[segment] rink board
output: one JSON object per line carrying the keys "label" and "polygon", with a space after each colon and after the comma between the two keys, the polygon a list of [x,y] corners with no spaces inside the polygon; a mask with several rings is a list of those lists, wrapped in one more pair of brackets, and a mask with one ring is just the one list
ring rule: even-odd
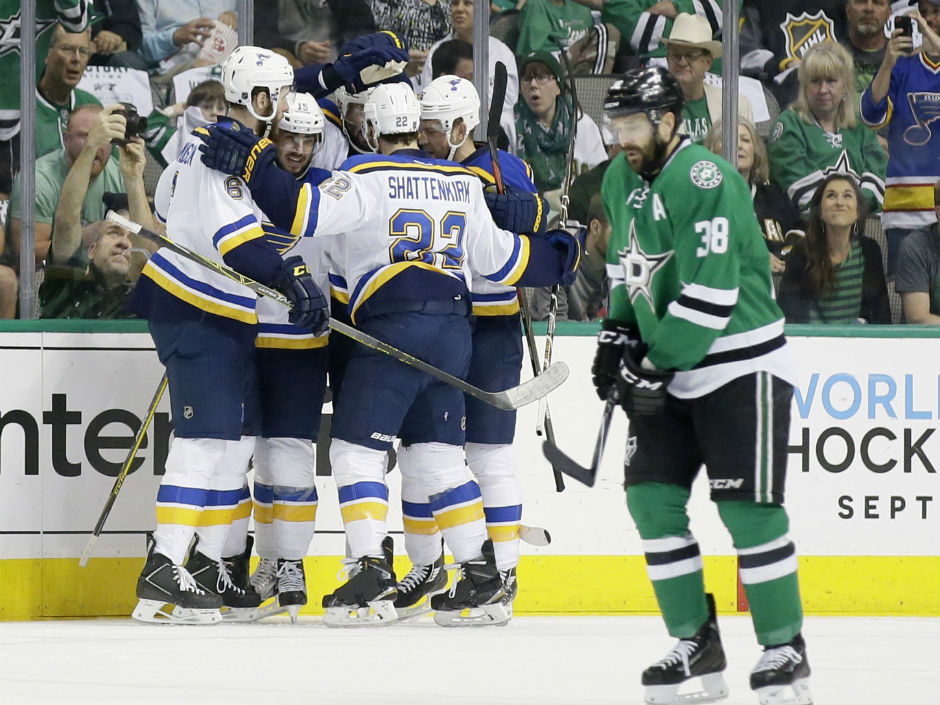
{"label": "rink board", "polygon": [[[76,564],[163,372],[143,324],[135,322],[96,325],[62,322],[10,322],[0,329],[4,397],[0,406],[0,602],[0,619],[127,614],[134,603],[134,586],[144,552],[144,533],[154,525],[153,503],[170,439],[169,405],[164,398],[87,569]],[[926,328],[826,328],[827,337],[816,337],[817,329],[789,329],[800,389],[793,402],[787,490],[792,535],[801,558],[801,590],[808,613],[940,615],[940,492],[938,488],[940,396],[940,338]],[[597,486],[590,490],[569,479],[566,492],[556,493],[534,429],[537,412],[533,405],[519,412],[517,435],[521,480],[526,496],[523,523],[548,528],[554,540],[548,548],[523,547],[518,613],[651,613],[656,611],[638,537],[625,508],[621,467],[627,424],[621,413],[615,418]],[[572,458],[589,462],[601,410],[590,383],[589,367],[594,348],[594,325],[564,324],[555,342],[555,359],[568,361],[572,377],[549,397],[558,443]],[[716,592],[722,612],[740,609],[734,551],[700,480],[691,499],[692,527],[705,555],[706,584]],[[312,605],[336,585],[344,537],[331,478],[320,476],[318,525],[307,566]],[[390,528],[403,551],[395,475],[390,475]],[[403,557],[397,569],[408,569]]]}

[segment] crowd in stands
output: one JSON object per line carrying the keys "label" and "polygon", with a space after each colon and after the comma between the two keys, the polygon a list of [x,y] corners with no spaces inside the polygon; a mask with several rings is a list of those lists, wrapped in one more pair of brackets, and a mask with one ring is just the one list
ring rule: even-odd
{"label": "crowd in stands", "polygon": [[[737,170],[749,184],[781,308],[790,323],[940,323],[940,184],[940,0],[743,0],[739,36],[740,78],[737,114]],[[157,174],[174,158],[182,137],[226,110],[217,66],[237,45],[238,1],[226,0],[59,0],[37,4],[36,166],[34,247],[41,318],[124,318],[123,302],[153,247],[103,218],[109,208],[149,227],[160,228],[151,211]],[[497,61],[507,66],[508,80],[500,120],[500,145],[525,159],[555,218],[563,212],[588,233],[581,270],[574,284],[558,292],[558,318],[594,322],[607,312],[605,264],[610,227],[598,196],[605,172],[622,148],[605,128],[602,112],[579,99],[578,86],[609,85],[620,71],[647,63],[663,64],[677,79],[685,99],[680,132],[720,154],[722,138],[722,1],[709,0],[491,0],[488,52],[490,98]],[[409,51],[405,72],[418,94],[441,74],[473,79],[474,0],[273,0],[254,6],[254,43],[284,55],[296,69],[336,61],[340,47],[357,37],[385,29],[397,33]],[[0,90],[0,318],[17,318],[23,203],[20,169],[19,97],[15,84]],[[337,92],[338,121],[354,143],[361,119],[347,97]],[[531,310],[537,319],[548,315],[550,292],[531,291]],[[0,66],[8,76],[19,74],[19,51],[0,53]],[[18,3],[0,0],[0,21],[19,22]],[[136,135],[127,128],[134,109],[147,121]]]}

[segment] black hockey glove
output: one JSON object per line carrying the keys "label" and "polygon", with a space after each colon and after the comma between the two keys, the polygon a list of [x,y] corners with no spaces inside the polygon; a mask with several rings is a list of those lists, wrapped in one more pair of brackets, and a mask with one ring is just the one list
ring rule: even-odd
{"label": "black hockey glove", "polygon": [[292,305],[288,320],[293,324],[312,331],[316,336],[325,332],[329,329],[329,312],[327,300],[313,280],[309,270],[302,257],[295,255],[284,260],[279,269],[273,285],[288,298]]}
{"label": "black hockey glove", "polygon": [[627,348],[638,344],[638,336],[633,329],[614,320],[605,320],[597,337],[597,348],[591,370],[593,383],[598,396],[602,401],[606,401],[615,385],[621,360]]}
{"label": "black hockey glove", "polygon": [[260,138],[251,130],[237,122],[219,124],[205,128],[197,128],[196,134],[204,144],[199,147],[203,164],[211,169],[242,178],[249,184],[255,171],[254,166],[264,158],[274,159],[276,155],[273,143],[266,138]]}
{"label": "black hockey glove", "polygon": [[640,415],[659,415],[664,411],[667,395],[667,388],[675,373],[667,370],[653,370],[642,368],[641,361],[645,354],[645,346],[627,347],[621,360],[616,385],[619,401],[629,417]]}
{"label": "black hockey glove", "polygon": [[503,194],[499,194],[494,191],[486,191],[484,195],[488,207],[495,223],[501,228],[515,233],[536,234],[544,231],[546,218],[549,212],[549,206],[547,202],[541,195],[513,189],[505,185]]}

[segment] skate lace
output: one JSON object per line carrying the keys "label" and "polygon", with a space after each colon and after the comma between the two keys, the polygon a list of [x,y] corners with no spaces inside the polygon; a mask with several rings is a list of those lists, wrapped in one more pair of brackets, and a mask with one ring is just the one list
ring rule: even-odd
{"label": "skate lace", "polygon": [[184,591],[192,592],[198,595],[203,595],[205,591],[200,588],[195,579],[184,567],[173,565],[175,579],[179,585],[180,589]]}
{"label": "skate lace", "polygon": [[305,585],[304,574],[294,561],[283,561],[277,571],[278,585],[280,592],[292,592],[305,590]]}
{"label": "skate lace", "polygon": [[409,593],[418,587],[421,583],[425,581],[429,575],[432,567],[429,565],[414,565],[409,572],[398,585],[399,592]]}
{"label": "skate lace", "polygon": [[343,566],[337,574],[337,580],[344,581],[352,578],[362,570],[358,559],[354,558],[343,558]]}
{"label": "skate lace", "polygon": [[690,675],[690,669],[689,658],[695,651],[698,645],[694,640],[680,640],[667,655],[652,667],[665,669],[670,667],[675,664],[681,663],[685,674]]}
{"label": "skate lace", "polygon": [[217,592],[221,594],[226,591],[234,592],[240,594],[244,594],[245,590],[239,586],[235,585],[231,578],[231,574],[225,561],[219,560],[218,565]]}
{"label": "skate lace", "polygon": [[779,647],[771,648],[764,651],[758,663],[754,669],[754,672],[758,672],[778,669],[791,663],[800,663],[801,657],[797,651],[792,647],[788,645]]}
{"label": "skate lace", "polygon": [[250,581],[253,586],[257,587],[273,581],[277,575],[277,565],[276,561],[266,558],[262,558],[256,570],[251,576]]}

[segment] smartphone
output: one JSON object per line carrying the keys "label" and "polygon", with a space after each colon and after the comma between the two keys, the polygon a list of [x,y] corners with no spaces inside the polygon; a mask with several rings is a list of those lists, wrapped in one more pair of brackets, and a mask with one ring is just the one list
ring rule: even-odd
{"label": "smartphone", "polygon": [[894,28],[902,30],[901,36],[905,36],[911,38],[913,34],[913,18],[908,15],[897,15],[894,20]]}

